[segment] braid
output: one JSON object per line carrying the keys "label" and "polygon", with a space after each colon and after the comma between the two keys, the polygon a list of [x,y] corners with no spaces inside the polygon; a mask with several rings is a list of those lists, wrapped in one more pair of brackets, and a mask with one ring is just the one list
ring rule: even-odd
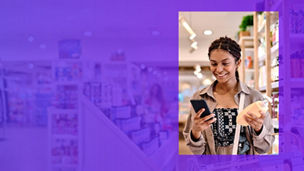
{"label": "braid", "polygon": [[[240,60],[241,56],[241,49],[237,42],[226,36],[225,37],[221,37],[218,39],[212,42],[211,46],[209,47],[208,54],[209,58],[212,51],[216,49],[220,49],[224,50],[228,52],[234,57],[236,62]],[[239,75],[237,70],[236,72],[236,76],[238,80]]]}

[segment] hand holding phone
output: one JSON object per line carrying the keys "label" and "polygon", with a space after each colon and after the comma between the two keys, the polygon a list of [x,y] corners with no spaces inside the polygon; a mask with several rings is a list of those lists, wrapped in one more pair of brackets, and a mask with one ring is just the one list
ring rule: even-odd
{"label": "hand holding phone", "polygon": [[190,100],[191,103],[193,107],[195,112],[197,113],[203,108],[205,109],[203,113],[200,116],[200,118],[202,118],[211,114],[211,113],[208,107],[206,102],[204,101],[206,100],[201,99],[199,100]]}
{"label": "hand holding phone", "polygon": [[200,100],[190,100],[196,114],[193,121],[191,132],[194,138],[199,139],[200,136],[202,131],[210,127],[210,123],[211,124],[216,121],[216,118],[214,118],[214,114],[211,114],[206,102],[202,99]]}

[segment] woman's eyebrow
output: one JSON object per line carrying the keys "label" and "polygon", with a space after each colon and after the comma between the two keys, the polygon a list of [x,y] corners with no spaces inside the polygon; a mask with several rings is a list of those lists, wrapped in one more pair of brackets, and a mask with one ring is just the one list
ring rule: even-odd
{"label": "woman's eyebrow", "polygon": [[[226,58],[221,61],[219,62],[223,62],[229,60],[229,58]],[[218,61],[212,60],[209,61],[213,62],[217,62]]]}

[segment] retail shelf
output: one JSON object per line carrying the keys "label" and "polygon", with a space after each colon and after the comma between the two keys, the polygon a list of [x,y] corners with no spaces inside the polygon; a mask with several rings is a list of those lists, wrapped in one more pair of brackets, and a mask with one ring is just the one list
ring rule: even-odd
{"label": "retail shelf", "polygon": [[258,31],[258,33],[262,33],[263,32],[265,28],[266,20],[263,20],[263,22],[261,26],[259,26]]}
{"label": "retail shelf", "polygon": [[249,69],[245,68],[247,69],[244,71],[249,72],[255,72],[255,70],[251,68]]}
{"label": "retail shelf", "polygon": [[[271,48],[271,56],[273,57],[275,53],[279,51],[279,45],[277,44]],[[265,60],[266,56],[266,53],[264,56],[263,54],[260,58],[259,56],[259,61],[261,61]]]}
{"label": "retail shelf", "polygon": [[[109,132],[115,136],[115,144],[119,144],[122,146],[116,148],[126,148],[129,152],[128,156],[131,157],[130,155],[138,160],[142,161],[145,166],[146,166],[146,170],[163,170],[167,167],[173,163],[167,163],[171,161],[174,156],[176,152],[175,146],[171,144],[178,141],[178,136],[176,135],[170,134],[168,139],[154,152],[149,156],[144,153],[132,140],[113,123],[105,114],[86,97],[82,95],[81,100],[85,110],[85,107],[89,112],[85,113],[85,115],[95,115],[98,119],[101,125],[107,129],[103,131]],[[168,158],[168,155],[162,155],[164,154],[169,154],[172,158]],[[106,153],[101,155],[107,155]],[[163,158],[163,160],[159,159]],[[128,170],[128,168],[125,169]],[[107,140],[110,141],[112,140]]]}
{"label": "retail shelf", "polygon": [[253,53],[254,49],[255,48],[250,47],[245,47],[245,51],[252,51]]}
{"label": "retail shelf", "polygon": [[52,137],[55,138],[72,139],[78,139],[78,136],[76,135],[62,134],[60,134],[56,133],[58,134],[53,134]]}
{"label": "retail shelf", "polygon": [[240,36],[240,41],[239,42],[243,41],[241,40],[247,41],[251,41],[255,38],[252,36],[242,36],[241,38]]}
{"label": "retail shelf", "polygon": [[[279,82],[277,81],[272,83],[271,82],[271,87],[272,89],[276,89],[279,88]],[[261,88],[260,86],[260,91],[264,92],[265,90],[266,92],[266,86],[262,86]]]}

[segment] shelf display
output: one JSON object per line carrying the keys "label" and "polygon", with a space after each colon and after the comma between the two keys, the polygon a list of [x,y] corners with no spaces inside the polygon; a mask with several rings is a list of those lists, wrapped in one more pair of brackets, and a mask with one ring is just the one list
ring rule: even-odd
{"label": "shelf display", "polygon": [[51,120],[52,125],[51,126],[52,132],[53,134],[66,135],[64,134],[71,135],[78,135],[78,120],[77,111],[70,111],[72,112],[67,112],[57,113],[53,114]]}
{"label": "shelf display", "polygon": [[76,85],[71,84],[67,84],[65,85],[57,85],[56,87],[56,91],[55,100],[54,104],[56,108],[65,109],[77,109],[78,107],[78,86]]}
{"label": "shelf display", "polygon": [[65,63],[60,63],[55,66],[54,65],[55,75],[55,81],[79,81],[82,77],[82,75],[81,64],[76,62],[67,62]]}
{"label": "shelf display", "polygon": [[82,67],[81,63],[76,61],[66,61],[62,60],[53,63],[54,84],[53,82],[54,96],[52,106],[49,110],[48,115],[48,121],[49,137],[50,141],[49,148],[50,152],[49,161],[50,170],[68,170],[79,171],[81,167],[81,134],[80,130],[81,126],[81,114],[80,95],[81,91]]}
{"label": "shelf display", "polygon": [[6,122],[7,122],[16,126],[47,126],[47,107],[51,106],[52,94],[52,89],[50,88],[50,84],[52,80],[51,71],[51,65],[49,62],[33,61],[20,61],[16,62],[12,61],[10,62],[3,62],[2,66],[1,79],[0,84],[1,98],[3,101],[4,105],[2,109],[4,113]]}
{"label": "shelf display", "polygon": [[[153,85],[152,87],[146,87],[152,79],[150,78],[156,78],[159,72],[156,68],[148,67],[120,61],[116,61],[112,63],[100,63],[98,68],[101,72],[102,79],[98,80],[94,78],[85,82],[83,88],[83,94],[103,112],[105,116],[123,132],[129,139],[132,143],[136,144],[138,148],[148,155],[152,155],[155,151],[161,147],[162,143],[166,141],[169,138],[167,122],[162,116],[161,112],[167,112],[164,105],[158,105],[158,101],[154,101],[154,97],[150,97],[153,91],[157,91],[158,97],[161,93],[160,90],[162,87]],[[90,69],[95,70],[97,67],[91,67]],[[97,66],[93,62],[92,66]],[[111,72],[111,76],[107,74]],[[166,84],[162,85],[171,86]]]}

